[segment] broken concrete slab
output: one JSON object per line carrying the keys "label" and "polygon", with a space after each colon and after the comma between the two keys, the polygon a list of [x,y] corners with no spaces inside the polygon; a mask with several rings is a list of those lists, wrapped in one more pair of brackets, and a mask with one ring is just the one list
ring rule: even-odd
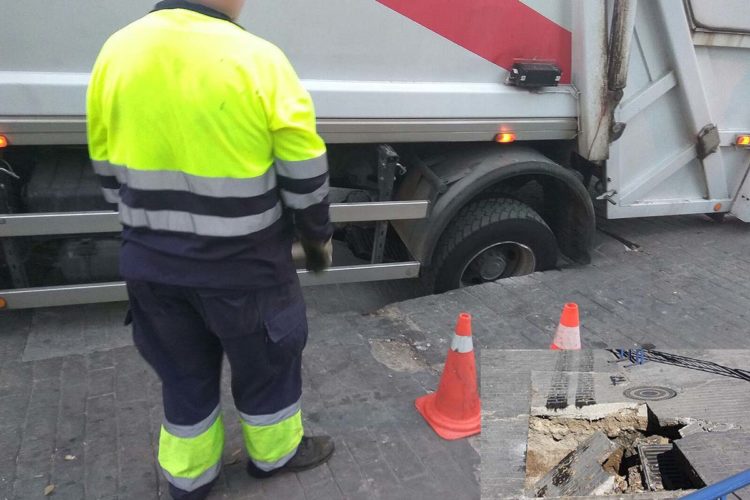
{"label": "broken concrete slab", "polygon": [[[741,430],[732,430],[725,432],[710,432],[694,433],[674,442],[676,448],[688,464],[696,478],[706,485],[711,485],[735,474],[750,469],[750,432]],[[736,498],[743,499],[750,499],[750,486],[734,493]]]}
{"label": "broken concrete slab", "polygon": [[717,425],[721,424],[750,429],[750,376],[742,368],[748,365],[748,351],[716,350],[699,350],[697,351],[677,351],[641,365],[622,364],[630,385],[622,387],[651,386],[663,386],[675,391],[676,395],[669,399],[645,401],[660,425],[688,424],[699,421],[707,425]]}
{"label": "broken concrete slab", "polygon": [[679,429],[679,434],[683,438],[693,434],[705,432],[726,432],[738,428],[735,424],[725,423],[712,423],[701,421],[695,421]]}
{"label": "broken concrete slab", "polygon": [[662,426],[677,423],[687,424],[697,420],[717,424],[732,424],[745,428],[750,428],[750,383],[739,381],[715,379],[705,380],[703,384],[681,391],[676,398],[670,400],[649,402],[649,407]]}
{"label": "broken concrete slab", "polygon": [[[530,416],[526,466],[527,484],[530,488],[543,476],[552,469],[565,457],[593,434],[599,432],[615,442],[623,450],[632,450],[635,442],[644,438],[648,423],[648,416],[646,412],[633,409],[624,409],[593,420],[582,418],[560,416],[556,417],[540,416]],[[616,474],[619,470],[619,463],[619,459],[613,469]]]}
{"label": "broken concrete slab", "polygon": [[[531,496],[535,482],[596,430],[610,435],[614,442],[625,450],[616,478],[615,490],[606,498],[643,491],[641,461],[633,450],[639,445],[666,445],[690,433],[734,429],[749,430],[746,423],[750,416],[750,403],[743,408],[735,407],[745,401],[746,395],[737,392],[749,382],[725,375],[736,372],[720,367],[741,368],[750,365],[750,351],[723,351],[717,350],[675,351],[673,358],[687,361],[683,366],[649,361],[641,366],[618,360],[612,352],[601,350],[588,354],[584,351],[563,354],[546,350],[500,350],[486,349],[481,352],[481,387],[483,407],[482,456],[482,498],[520,498],[523,494],[519,489],[521,483]],[[644,401],[627,397],[625,391],[645,387],[663,387],[675,392],[673,398],[661,401]],[[558,409],[546,408],[555,377],[561,375],[567,377],[568,383]],[[708,398],[709,407],[699,401],[706,389],[732,397],[739,403]],[[585,406],[577,405],[581,392],[590,394],[595,403]],[[665,492],[663,497],[677,498],[689,492],[685,489]],[[640,391],[636,395],[654,396],[650,391]],[[718,422],[723,407],[729,410]],[[579,375],[589,375],[588,380],[579,380]],[[649,492],[651,499],[662,492]],[[702,420],[711,414],[715,420]],[[713,366],[713,372],[701,370]],[[712,457],[722,456],[715,450]]]}
{"label": "broken concrete slab", "polygon": [[567,455],[560,463],[535,484],[534,496],[541,497],[602,495],[612,491],[615,483],[615,476],[606,471],[602,466],[613,453],[618,449],[617,445],[601,432],[596,432],[575,450]]}
{"label": "broken concrete slab", "polygon": [[541,416],[566,416],[572,418],[597,419],[621,410],[629,409],[636,410],[645,404],[640,401],[630,400],[623,397],[623,389],[629,386],[625,384],[614,386],[611,380],[612,375],[608,373],[554,372],[539,371],[532,374],[532,383],[535,390],[531,403],[531,414]]}

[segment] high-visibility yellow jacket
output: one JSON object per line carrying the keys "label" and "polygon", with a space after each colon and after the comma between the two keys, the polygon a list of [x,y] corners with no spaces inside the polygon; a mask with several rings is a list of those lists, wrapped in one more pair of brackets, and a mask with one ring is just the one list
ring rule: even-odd
{"label": "high-visibility yellow jacket", "polygon": [[292,266],[289,249],[292,235],[292,219],[304,239],[325,241],[332,233],[328,215],[328,173],[325,144],[317,133],[313,103],[284,54],[277,47],[249,33],[216,11],[188,2],[173,0],[158,4],[156,10],[114,34],[103,47],[93,69],[87,99],[89,152],[108,201],[117,203],[124,228],[120,270],[124,277],[191,286],[257,288],[291,279]]}

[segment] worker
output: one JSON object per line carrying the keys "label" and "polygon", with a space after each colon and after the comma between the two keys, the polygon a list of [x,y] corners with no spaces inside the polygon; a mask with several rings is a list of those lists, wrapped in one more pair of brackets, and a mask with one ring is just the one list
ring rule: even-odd
{"label": "worker", "polygon": [[317,133],[312,100],[281,50],[235,24],[245,0],[164,0],[148,14],[109,37],[94,64],[87,99],[89,153],[107,200],[117,204],[123,227],[119,269],[128,286],[134,344],[162,381],[164,420],[160,431],[158,459],[174,499],[204,499],[220,474],[224,436],[220,390],[223,355],[231,366],[231,393],[240,417],[250,476],[263,479],[281,471],[299,472],[327,462],[335,448],[330,436],[304,436],[301,409],[301,356],[308,334],[305,306],[291,253],[294,238],[301,239],[309,271],[321,272],[331,264],[328,173],[325,144]]}

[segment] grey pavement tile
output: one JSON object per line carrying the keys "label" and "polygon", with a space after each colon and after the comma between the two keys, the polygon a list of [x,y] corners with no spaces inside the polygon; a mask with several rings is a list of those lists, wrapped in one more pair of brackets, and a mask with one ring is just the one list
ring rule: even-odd
{"label": "grey pavement tile", "polygon": [[0,337],[2,340],[0,343],[0,359],[4,362],[12,360],[20,361],[27,342],[27,338],[31,327],[31,311],[25,310],[16,310],[14,311],[3,311],[0,314]]}
{"label": "grey pavement tile", "polygon": [[349,449],[349,445],[345,436],[336,435],[336,451],[327,465],[341,491],[347,496],[359,493],[367,493],[367,483],[360,467]]}
{"label": "grey pavement tile", "polygon": [[330,479],[325,481],[313,484],[308,486],[304,486],[304,492],[306,500],[333,500],[344,499],[345,497],[334,480]]}
{"label": "grey pavement tile", "polygon": [[19,500],[22,500],[34,498],[44,498],[43,492],[49,484],[49,481],[44,473],[34,474],[24,477],[19,471],[13,485],[13,493],[11,498]]}
{"label": "grey pavement tile", "polygon": [[59,378],[63,363],[63,358],[54,358],[36,361],[32,363],[33,379],[36,381],[54,378]]}
{"label": "grey pavement tile", "polygon": [[16,396],[28,394],[33,379],[32,374],[33,372],[31,364],[14,361],[5,362],[0,371],[0,399],[7,396]]}
{"label": "grey pavement tile", "polygon": [[[748,451],[750,447],[750,432],[735,430],[724,432],[696,433],[676,441],[675,445],[696,473],[705,484],[712,484],[738,473],[750,469],[750,455]],[[750,487],[745,487],[734,494],[740,498],[750,498]]]}
{"label": "grey pavement tile", "polygon": [[298,480],[305,490],[313,486],[323,483],[335,482],[330,468],[326,465],[309,470],[297,473],[297,478]]}
{"label": "grey pavement tile", "polygon": [[63,364],[60,376],[65,383],[71,384],[76,384],[78,383],[85,384],[87,372],[87,363],[85,357],[82,355],[71,355],[63,358]]}
{"label": "grey pavement tile", "polygon": [[379,432],[378,447],[382,456],[383,456],[398,479],[403,482],[413,478],[426,476],[427,472],[419,457],[411,451],[405,439],[398,434],[394,434],[392,429],[388,429],[387,432]]}
{"label": "grey pavement tile", "polygon": [[129,334],[129,329],[123,325],[127,304],[121,303],[99,304],[72,307],[60,307],[34,310],[31,314],[31,324],[23,355],[23,361],[41,360],[75,354],[87,353],[132,345],[132,339]]}
{"label": "grey pavement tile", "polygon": [[292,500],[305,500],[305,492],[295,475],[279,475],[262,481],[261,485],[263,493],[266,498],[282,498]]}
{"label": "grey pavement tile", "polygon": [[103,350],[101,351],[96,351],[88,353],[86,357],[87,361],[87,366],[89,371],[114,367],[114,358],[112,350]]}
{"label": "grey pavement tile", "polygon": [[116,372],[114,367],[88,370],[88,396],[91,397],[114,393],[115,385],[114,386]]}
{"label": "grey pavement tile", "polygon": [[[246,477],[243,461],[226,466],[212,498],[408,498],[479,498],[479,450],[483,451],[482,493],[496,499],[521,490],[532,370],[556,363],[547,350],[564,302],[572,300],[580,304],[584,347],[624,347],[650,341],[663,350],[750,347],[746,326],[750,315],[750,287],[741,276],[750,266],[746,251],[747,228],[733,223],[717,225],[698,217],[606,222],[607,230],[642,245],[640,252],[627,251],[620,241],[598,234],[594,263],[426,297],[415,281],[306,289],[311,335],[304,362],[306,427],[312,432],[333,433],[338,450],[326,468],[264,483]],[[160,385],[152,370],[141,360],[123,323],[124,304],[0,313],[0,444],[14,449],[21,462],[0,461],[0,497],[37,498],[48,482],[56,483],[56,498],[156,498],[165,495],[166,483],[156,467],[155,456],[161,418]],[[414,409],[414,398],[436,387],[458,311],[473,312],[484,405],[488,425],[481,437],[450,443],[438,439]],[[372,357],[370,339],[396,340],[412,346],[424,369],[415,373],[395,372]],[[685,387],[712,403],[708,406],[681,399],[682,407],[719,420],[717,394],[738,386],[713,382],[700,387],[693,374],[685,376]],[[226,391],[227,441],[225,461],[242,445],[231,399]],[[646,366],[628,369],[628,383],[633,385],[669,366]],[[740,367],[747,357],[727,353],[722,362]],[[603,397],[607,375],[594,377],[595,392]],[[742,408],[725,412],[724,418],[744,423]],[[573,399],[578,368],[570,367],[574,382],[569,388]],[[501,348],[544,350],[500,353]],[[407,299],[377,312],[380,306]],[[731,396],[744,403],[741,391]],[[597,363],[593,371],[607,371]]]}
{"label": "grey pavement tile", "polygon": [[118,488],[118,469],[116,403],[113,393],[87,399],[86,412],[86,439],[84,448],[85,484],[87,495],[106,496],[115,496]]}

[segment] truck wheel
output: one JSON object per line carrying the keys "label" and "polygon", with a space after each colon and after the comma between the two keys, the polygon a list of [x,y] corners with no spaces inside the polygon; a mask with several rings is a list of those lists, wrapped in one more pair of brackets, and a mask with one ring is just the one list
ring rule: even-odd
{"label": "truck wheel", "polygon": [[524,275],[554,267],[557,260],[557,246],[555,236],[541,217],[531,207],[517,200],[506,198],[489,198],[473,202],[462,209],[443,234],[436,249],[432,268],[433,288],[435,293],[510,277]]}

